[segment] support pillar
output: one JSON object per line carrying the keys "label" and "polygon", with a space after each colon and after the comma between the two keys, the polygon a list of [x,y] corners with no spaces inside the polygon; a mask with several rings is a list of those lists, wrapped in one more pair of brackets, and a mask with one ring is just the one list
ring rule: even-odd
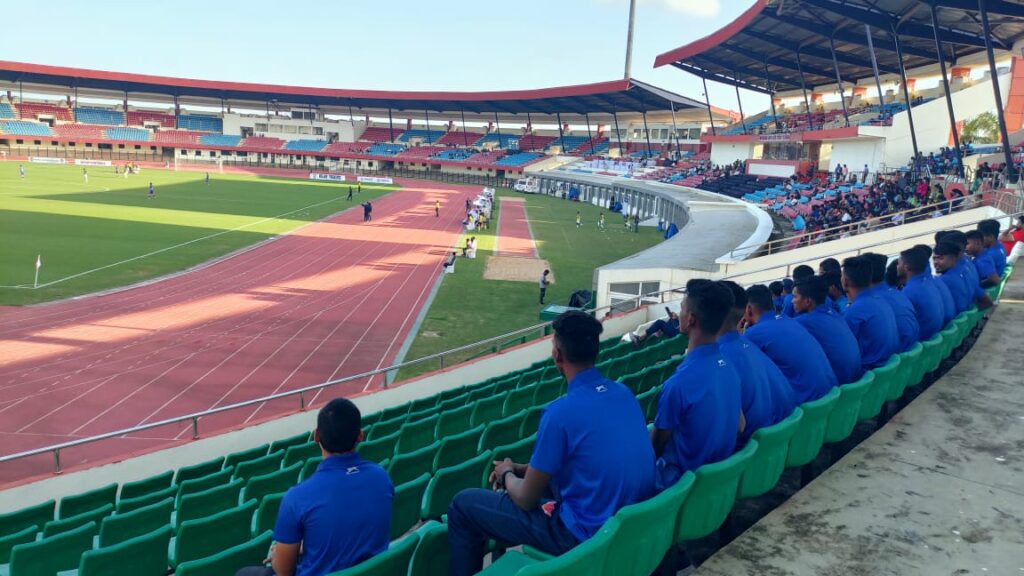
{"label": "support pillar", "polygon": [[500,128],[500,124],[497,112],[494,112],[494,116],[495,122],[496,132],[499,136],[498,141],[498,148],[503,148],[502,141],[500,137],[501,132]]}
{"label": "support pillar", "polygon": [[620,157],[622,157],[624,152],[622,144],[621,135],[617,118],[617,112],[613,110],[613,119],[615,127],[616,132],[616,136],[619,148]]}
{"label": "support pillar", "polygon": [[870,27],[867,23],[864,26],[870,55],[879,99],[879,111],[881,112],[884,105],[884,96],[881,87],[876,55],[873,44],[873,39]]}
{"label": "support pillar", "polygon": [[468,135],[466,130],[466,126],[464,113],[464,109],[460,105],[460,111],[462,128],[463,136],[464,146],[468,147]]}
{"label": "support pillar", "polygon": [[[957,174],[962,177],[963,175],[963,161],[960,148],[960,141],[953,108],[950,90],[949,79],[947,75],[946,62],[939,34],[939,26],[937,14],[939,9],[933,4],[930,7],[934,38],[945,95],[946,104],[954,142],[955,152],[955,156],[957,160]],[[996,82],[995,77],[991,81]]]}
{"label": "support pillar", "polygon": [[[739,91],[738,84],[734,85],[738,105],[743,132],[746,133],[747,131],[743,109]],[[734,78],[738,76],[737,75],[734,70],[733,74]],[[774,102],[772,105],[774,115]]]}
{"label": "support pillar", "polygon": [[809,127],[808,129],[812,131],[814,130],[813,120],[813,116],[811,111],[806,89],[805,77],[802,68],[802,61],[800,51],[796,50],[796,54],[801,87],[803,97],[805,104],[807,118]]}
{"label": "support pillar", "polygon": [[394,136],[393,121],[392,112],[391,108],[388,108],[389,135],[389,141],[393,143],[394,141]]}
{"label": "support pillar", "polygon": [[848,111],[845,100],[845,91],[843,82],[841,78],[835,52],[834,39],[830,36],[829,40],[831,53],[837,82],[840,91],[841,101],[845,123],[845,126],[849,127],[849,120]]}
{"label": "support pillar", "polygon": [[594,147],[592,141],[593,139],[591,131],[591,125],[589,119],[589,113],[585,113],[585,119],[587,127],[587,131],[589,143],[590,148],[589,149],[591,154],[593,154]]}
{"label": "support pillar", "polygon": [[767,60],[764,60],[763,63],[765,75],[766,89],[770,91],[771,106],[773,121],[777,130],[779,129],[780,125],[777,114],[775,102],[775,91],[771,89],[771,85],[768,70]]}
{"label": "support pillar", "polygon": [[916,174],[916,165],[919,154],[910,96],[906,72],[903,62],[903,57],[901,45],[898,34],[893,29],[892,33],[898,57],[902,88],[907,106],[908,119],[914,155],[914,160],[912,168]]}
{"label": "support pillar", "polygon": [[1003,147],[1004,158],[1008,173],[1008,182],[1016,182],[1018,178],[1017,170],[1013,162],[1005,117],[1004,105],[999,87],[997,70],[995,62],[991,39],[991,33],[987,9],[987,0],[978,0],[981,16],[983,33],[985,38],[987,57],[989,66],[991,82],[995,99],[1001,139]]}
{"label": "support pillar", "polygon": [[705,99],[707,107],[710,125],[711,132],[713,136],[716,136],[716,132],[709,98],[709,94],[707,88],[706,78],[702,76],[702,80],[704,91]]}
{"label": "support pillar", "polygon": [[648,158],[652,156],[652,152],[650,139],[650,135],[648,127],[645,109],[642,113],[643,122],[647,148],[647,154]]}
{"label": "support pillar", "polygon": [[559,137],[559,142],[561,151],[560,154],[565,152],[564,136],[563,125],[560,116],[560,112],[556,112],[556,119],[558,123]]}

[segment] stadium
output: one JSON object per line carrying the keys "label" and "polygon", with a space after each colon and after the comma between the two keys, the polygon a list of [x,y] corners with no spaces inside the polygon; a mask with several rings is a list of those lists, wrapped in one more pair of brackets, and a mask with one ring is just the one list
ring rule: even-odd
{"label": "stadium", "polygon": [[[745,0],[708,28],[650,40],[635,18],[680,17],[663,4],[594,5],[627,34],[622,78],[506,90],[359,89],[359,75],[345,75],[332,87],[188,77],[151,68],[129,72],[0,59],[0,386],[0,576],[261,576],[502,574],[1017,574],[1024,570],[1023,419],[1019,394],[1021,282],[1013,273],[1024,237],[1024,2],[1008,0]],[[440,63],[455,57],[435,45],[399,40]],[[560,46],[560,58],[587,60],[586,45]],[[634,37],[660,51],[634,64]],[[685,89],[672,90],[636,78],[656,73]],[[550,64],[518,54],[523,70]],[[498,43],[490,54],[528,49]]]}

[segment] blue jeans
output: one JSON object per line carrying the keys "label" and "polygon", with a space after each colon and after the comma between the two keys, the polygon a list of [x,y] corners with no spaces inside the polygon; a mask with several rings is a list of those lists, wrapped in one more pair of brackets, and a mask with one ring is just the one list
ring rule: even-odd
{"label": "blue jeans", "polygon": [[660,331],[664,338],[671,338],[675,336],[679,333],[677,325],[662,319],[658,319],[645,330],[646,336],[649,337]]}
{"label": "blue jeans", "polygon": [[481,571],[488,538],[510,545],[527,545],[553,555],[560,555],[575,547],[579,542],[560,520],[557,507],[550,517],[540,507],[528,512],[519,508],[507,494],[483,489],[467,489],[457,494],[450,504],[448,515],[450,560],[450,576],[469,576]]}

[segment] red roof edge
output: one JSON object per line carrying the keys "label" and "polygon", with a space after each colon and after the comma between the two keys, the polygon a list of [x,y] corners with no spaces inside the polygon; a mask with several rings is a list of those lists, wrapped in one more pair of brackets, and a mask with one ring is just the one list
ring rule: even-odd
{"label": "red roof edge", "polygon": [[756,0],[755,4],[726,26],[696,41],[661,54],[656,57],[654,67],[660,67],[699,54],[712,47],[719,45],[738,33],[763,11],[769,0]]}

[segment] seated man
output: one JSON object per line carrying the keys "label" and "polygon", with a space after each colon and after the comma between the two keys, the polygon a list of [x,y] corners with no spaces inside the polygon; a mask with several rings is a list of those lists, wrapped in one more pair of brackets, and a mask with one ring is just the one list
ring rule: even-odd
{"label": "seated man", "polygon": [[1003,246],[999,241],[1000,233],[1000,225],[998,220],[990,219],[978,223],[977,229],[982,235],[985,252],[991,259],[995,267],[996,272],[1001,278],[1005,271],[1007,260],[1007,254]]}
{"label": "seated man", "polygon": [[667,307],[665,309],[668,315],[668,319],[658,319],[645,329],[644,333],[639,336],[630,332],[630,337],[635,347],[639,347],[647,338],[654,337],[672,338],[679,334],[679,317]]}
{"label": "seated man", "polygon": [[813,276],[796,283],[794,287],[794,307],[797,314],[796,321],[802,325],[821,346],[833,370],[840,385],[858,381],[863,374],[859,346],[841,314],[835,311],[826,303],[827,295],[827,281],[821,277]]}
{"label": "seated man", "polygon": [[772,313],[769,292],[762,284],[747,288],[748,303],[743,317],[747,325],[745,336],[768,356],[781,370],[789,382],[794,392],[794,399],[797,405],[822,397],[838,384],[837,379],[822,348],[806,329],[793,319]]}
{"label": "seated man", "polygon": [[966,253],[970,257],[971,261],[979,278],[980,285],[984,288],[988,288],[999,284],[1001,281],[1000,275],[996,272],[996,267],[989,253],[987,253],[983,245],[983,238],[982,233],[978,230],[971,230],[965,233],[967,242],[966,247]]}
{"label": "seated man", "polygon": [[887,303],[893,311],[896,322],[899,341],[898,353],[907,351],[920,340],[920,327],[913,307],[909,300],[898,290],[889,288],[885,281],[885,275],[888,260],[886,256],[876,253],[866,253],[861,256],[865,258],[871,263],[872,272],[871,291]]}
{"label": "seated man", "polygon": [[733,453],[738,435],[745,429],[741,407],[740,378],[736,371],[722,356],[717,341],[719,331],[734,302],[730,290],[720,283],[695,278],[687,283],[680,319],[681,330],[688,335],[688,348],[683,360],[673,374],[663,384],[651,438],[658,461],[658,488],[663,489],[675,483],[685,472],[694,470],[704,464],[725,459]]}
{"label": "seated man", "polygon": [[[651,497],[655,492],[654,456],[641,407],[632,392],[622,384],[604,378],[594,367],[598,354],[601,323],[585,312],[571,311],[559,315],[553,323],[552,355],[556,366],[568,382],[568,393],[547,406],[540,423],[533,455],[528,465],[506,461],[496,462],[490,481],[504,492],[470,488],[457,494],[448,507],[450,572],[452,576],[467,576],[479,572],[489,538],[513,545],[528,545],[550,554],[562,554],[594,535],[602,525],[622,507]],[[552,501],[556,486],[560,496]]]}
{"label": "seated man", "polygon": [[757,429],[777,423],[789,416],[796,406],[792,389],[784,374],[763,352],[737,331],[743,317],[747,303],[746,291],[733,281],[720,281],[733,293],[734,303],[719,332],[718,344],[723,358],[734,367],[740,378],[741,405],[746,425],[739,439],[739,444],[745,444]]}
{"label": "seated man", "polygon": [[830,271],[821,276],[826,280],[827,289],[827,298],[826,303],[829,304],[830,308],[839,313],[843,313],[850,303],[842,287],[842,279],[841,271],[834,272]]}
{"label": "seated man", "polygon": [[343,398],[336,398],[319,411],[314,439],[320,444],[323,460],[311,477],[286,491],[274,528],[274,545],[271,556],[273,567],[253,567],[240,569],[235,576],[321,576],[353,566],[387,550],[389,543],[394,488],[386,471],[377,464],[363,460],[356,451],[356,444],[363,440],[360,411],[352,402]]}
{"label": "seated man", "polygon": [[901,252],[896,270],[904,285],[902,292],[912,305],[919,324],[921,341],[930,339],[945,327],[944,312],[944,306],[935,281],[927,271],[928,257],[920,250],[911,248]]}
{"label": "seated man", "polygon": [[455,269],[455,263],[457,259],[456,252],[453,251],[443,264],[442,267],[442,273],[454,273]]}
{"label": "seated man", "polygon": [[958,230],[950,230],[936,233],[936,245],[941,241],[947,241],[957,245],[960,255],[956,264],[955,268],[960,276],[964,279],[966,285],[970,291],[977,293],[976,287],[980,287],[981,283],[977,271],[966,252],[966,248],[968,242],[966,234]]}
{"label": "seated man", "polygon": [[857,341],[861,352],[862,367],[867,370],[885,365],[893,354],[897,353],[899,348],[899,338],[894,311],[881,297],[871,292],[872,266],[869,260],[859,256],[845,259],[843,263],[843,285],[851,302],[844,314],[846,322]]}
{"label": "seated man", "polygon": [[980,283],[972,285],[960,266],[961,251],[959,245],[951,241],[944,240],[937,244],[932,254],[932,262],[941,282],[949,289],[956,307],[957,314],[967,310],[972,304],[976,304],[979,309],[986,309],[992,306],[992,302],[985,291],[981,288]]}
{"label": "seated man", "polygon": [[773,281],[768,285],[772,298],[773,309],[776,314],[780,314],[784,308],[785,301],[784,288],[782,281]]}
{"label": "seated man", "polygon": [[799,265],[792,270],[793,285],[790,289],[790,292],[784,299],[782,314],[788,317],[793,318],[796,314],[792,301],[794,297],[793,291],[793,287],[797,283],[804,279],[815,276],[814,269],[806,265]]}
{"label": "seated man", "polygon": [[943,327],[947,326],[957,315],[956,306],[951,293],[945,283],[938,280],[934,273],[931,263],[933,251],[930,246],[923,244],[917,244],[912,249],[919,251],[927,261],[926,271],[929,277],[934,280],[934,285],[942,303],[943,315]]}

